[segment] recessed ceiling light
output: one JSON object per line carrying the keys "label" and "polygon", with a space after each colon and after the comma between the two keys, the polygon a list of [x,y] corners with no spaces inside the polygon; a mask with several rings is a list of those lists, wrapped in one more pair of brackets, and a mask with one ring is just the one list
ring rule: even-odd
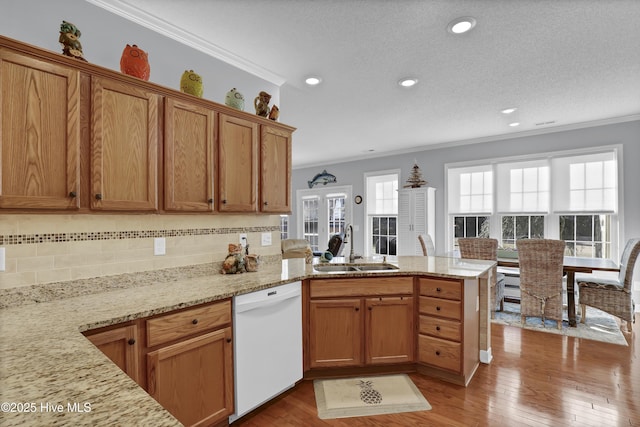
{"label": "recessed ceiling light", "polygon": [[512,108],[508,108],[501,110],[501,113],[506,115],[514,113],[517,109],[518,108],[513,107]]}
{"label": "recessed ceiling light", "polygon": [[399,79],[398,83],[400,86],[405,87],[411,87],[417,84],[418,80],[419,79],[413,78],[404,78],[400,80]]}
{"label": "recessed ceiling light", "polygon": [[308,85],[313,86],[320,84],[322,81],[323,80],[319,77],[315,76],[310,76],[305,79],[305,83]]}
{"label": "recessed ceiling light", "polygon": [[475,19],[471,17],[461,17],[452,21],[448,24],[447,28],[450,33],[457,34],[461,34],[467,32],[475,27],[476,23]]}
{"label": "recessed ceiling light", "polygon": [[510,125],[508,126],[512,127],[516,127],[520,125],[520,123],[518,122],[513,122],[508,124]]}

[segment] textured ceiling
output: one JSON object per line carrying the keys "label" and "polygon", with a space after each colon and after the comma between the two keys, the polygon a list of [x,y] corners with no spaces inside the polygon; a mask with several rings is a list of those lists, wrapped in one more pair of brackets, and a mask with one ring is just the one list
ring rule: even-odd
{"label": "textured ceiling", "polygon": [[[462,144],[640,118],[640,0],[628,0],[290,0],[88,0],[140,23],[186,42],[199,39],[235,65],[280,85],[281,121],[298,128],[294,136],[293,164],[300,167],[456,144]],[[460,16],[475,17],[477,25],[470,33],[455,35],[446,32],[447,23]],[[520,127],[510,128],[499,110],[515,106]],[[309,74],[319,74],[324,80],[318,87],[306,87],[302,80]],[[420,79],[414,88],[401,88],[396,82],[407,75]]]}

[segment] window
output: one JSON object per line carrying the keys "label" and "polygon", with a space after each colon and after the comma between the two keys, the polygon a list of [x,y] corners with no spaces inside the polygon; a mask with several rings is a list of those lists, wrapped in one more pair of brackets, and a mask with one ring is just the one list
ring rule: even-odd
{"label": "window", "polygon": [[287,215],[281,215],[280,218],[280,234],[281,240],[284,240],[289,238],[289,216]]}
{"label": "window", "polygon": [[621,226],[617,213],[619,192],[618,181],[621,150],[619,145],[512,158],[498,159],[446,166],[447,188],[447,215],[449,223],[447,237],[450,248],[455,248],[459,237],[488,236],[498,239],[502,247],[515,247],[518,240],[526,238],[540,238],[561,239],[566,242],[566,254],[581,257],[601,257],[615,259],[619,258],[617,237]]}
{"label": "window", "polygon": [[399,172],[391,171],[373,173],[365,175],[366,185],[366,191],[367,239],[368,245],[366,245],[365,250],[368,255],[396,255],[398,199],[398,184]]}
{"label": "window", "polygon": [[563,215],[559,217],[560,238],[566,242],[566,247],[565,254],[571,256],[593,258],[611,258],[611,215]]}
{"label": "window", "polygon": [[351,191],[351,186],[334,186],[326,188],[317,188],[305,190],[298,190],[296,194],[298,214],[298,235],[309,241],[311,247],[314,252],[324,252],[328,247],[328,243],[331,236],[344,232],[347,224],[351,220],[349,212],[350,208],[349,203]]}

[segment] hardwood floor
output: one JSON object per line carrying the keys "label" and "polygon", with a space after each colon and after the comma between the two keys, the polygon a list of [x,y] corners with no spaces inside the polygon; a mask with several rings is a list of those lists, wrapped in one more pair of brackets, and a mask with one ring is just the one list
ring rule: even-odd
{"label": "hardwood floor", "polygon": [[633,334],[625,333],[629,346],[627,347],[492,324],[492,347],[494,358],[490,365],[481,365],[468,387],[464,388],[417,374],[409,375],[433,407],[431,411],[329,420],[318,420],[312,381],[303,381],[294,388],[261,408],[235,422],[232,426],[260,427],[273,426],[283,427],[320,426],[385,426],[592,426],[597,427],[620,426],[640,426],[640,315],[636,314]]}

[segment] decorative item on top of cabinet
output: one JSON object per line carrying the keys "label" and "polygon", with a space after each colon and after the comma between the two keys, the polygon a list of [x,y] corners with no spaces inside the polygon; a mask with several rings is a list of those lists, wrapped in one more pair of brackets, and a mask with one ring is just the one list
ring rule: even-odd
{"label": "decorative item on top of cabinet", "polygon": [[203,84],[201,76],[192,70],[185,70],[181,77],[180,84],[180,90],[184,93],[190,94],[197,97],[203,97]]}
{"label": "decorative item on top of cabinet", "polygon": [[271,109],[268,117],[270,120],[277,121],[279,117],[279,107],[278,109],[277,105],[273,105],[273,106]]}
{"label": "decorative item on top of cabinet", "polygon": [[429,183],[422,178],[422,173],[419,167],[415,161],[412,168],[412,172],[407,180],[407,185],[404,186],[404,188],[419,188],[424,186]]}
{"label": "decorative item on top of cabinet", "polygon": [[256,112],[257,116],[268,117],[270,109],[268,105],[271,99],[271,95],[264,91],[261,91],[258,96],[254,100],[254,105]]}
{"label": "decorative item on top of cabinet", "polygon": [[136,45],[131,45],[127,44],[123,51],[120,62],[120,68],[122,73],[136,77],[146,81],[148,81],[150,76],[150,65],[148,61],[148,54]]}
{"label": "decorative item on top of cabinet", "polygon": [[62,51],[64,55],[85,61],[87,60],[83,56],[83,51],[81,43],[79,39],[81,35],[80,30],[73,24],[63,20],[60,28],[59,43],[61,43],[63,47]]}
{"label": "decorative item on top of cabinet", "polygon": [[233,88],[225,94],[225,105],[236,109],[244,112],[245,101],[244,96],[235,88]]}
{"label": "decorative item on top of cabinet", "polygon": [[3,46],[0,50],[0,109],[2,113],[0,131],[0,208],[11,209],[44,209],[77,210],[80,206],[80,74],[78,70],[16,52]]}

